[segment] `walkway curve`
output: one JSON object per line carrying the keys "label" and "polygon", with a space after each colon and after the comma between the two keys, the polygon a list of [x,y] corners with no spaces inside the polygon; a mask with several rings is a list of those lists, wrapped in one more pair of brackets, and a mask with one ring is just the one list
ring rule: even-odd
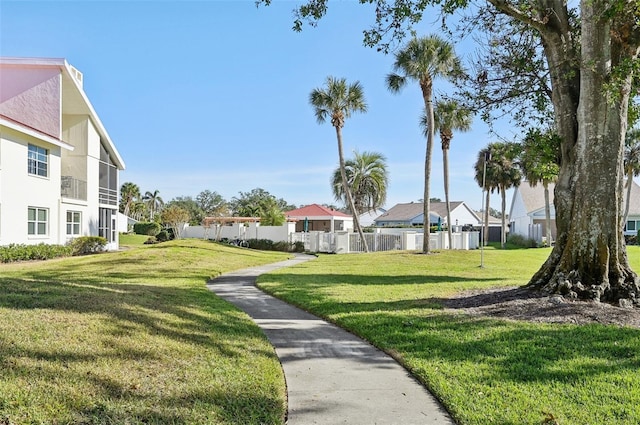
{"label": "walkway curve", "polygon": [[455,424],[433,396],[391,357],[350,333],[319,318],[267,294],[255,287],[256,278],[261,274],[283,267],[295,265],[316,257],[299,254],[293,259],[224,274],[214,279],[207,285],[214,293],[245,311],[262,329],[274,347],[284,370],[288,395],[288,425],[332,424],[367,425],[377,424],[384,425],[400,424],[407,425]]}

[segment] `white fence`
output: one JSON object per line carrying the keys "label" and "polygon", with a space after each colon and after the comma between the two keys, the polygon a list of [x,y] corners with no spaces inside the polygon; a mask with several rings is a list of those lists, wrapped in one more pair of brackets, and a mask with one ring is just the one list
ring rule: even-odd
{"label": "white fence", "polygon": [[[282,226],[261,226],[257,223],[237,223],[232,225],[213,225],[209,227],[197,226],[186,226],[182,234],[186,238],[194,238],[216,240],[225,239],[266,239],[274,241],[304,242],[305,251],[327,253],[343,253],[364,252],[364,247],[357,233],[341,232],[331,233],[316,231],[295,233],[295,223],[287,223]],[[364,233],[370,251],[411,250],[422,250],[423,232],[398,228],[378,228],[374,233]],[[454,249],[466,250],[479,248],[479,232],[454,232],[452,236]],[[449,249],[448,237],[447,232],[430,233],[430,250]]]}
{"label": "white fence", "polygon": [[[306,250],[312,252],[342,253],[363,252],[364,247],[357,233],[339,232],[334,233],[318,232],[310,232],[306,233],[293,233],[290,237],[290,242],[303,241]],[[394,229],[395,231],[368,233],[364,234],[370,252],[378,251],[401,250],[422,250],[423,236],[421,232]],[[460,249],[467,250],[479,248],[479,232],[456,232],[452,234],[453,244],[453,249]],[[430,249],[449,249],[447,232],[430,233]]]}
{"label": "white fence", "polygon": [[289,235],[295,231],[295,223],[286,223],[281,226],[260,226],[259,223],[248,223],[248,225],[241,223],[235,223],[231,225],[212,225],[208,227],[200,226],[187,226],[183,232],[183,237],[188,238],[193,238],[217,240],[224,239],[266,239],[274,241],[285,241],[289,240]]}

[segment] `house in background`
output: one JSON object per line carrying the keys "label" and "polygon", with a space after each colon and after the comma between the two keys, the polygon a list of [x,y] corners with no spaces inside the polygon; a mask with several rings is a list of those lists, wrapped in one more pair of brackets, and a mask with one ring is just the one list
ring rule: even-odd
{"label": "house in background", "polygon": [[375,219],[381,215],[387,212],[387,209],[379,208],[374,210],[368,211],[359,215],[359,222],[362,227],[367,227],[375,225]]}
{"label": "house in background", "polygon": [[[527,181],[523,181],[514,191],[509,217],[511,233],[538,240],[546,235],[546,223],[545,212],[544,189],[542,185],[532,186]],[[631,190],[629,213],[624,231],[624,235],[636,235],[640,227],[640,187],[634,180]],[[556,239],[556,231],[554,197],[555,184],[549,184],[549,192],[552,239]],[[627,191],[625,186],[623,193],[623,213],[625,207]]]}
{"label": "house in background", "polygon": [[353,231],[354,226],[352,216],[339,211],[333,210],[317,204],[311,204],[285,213],[288,220],[297,220],[295,230],[296,232],[319,231],[324,232]]}
{"label": "house in background", "polygon": [[[423,203],[413,203],[403,203],[397,204],[375,219],[375,225],[381,227],[416,226],[420,226],[424,224]],[[474,211],[461,201],[450,202],[451,214],[452,226],[473,226],[477,227],[481,220]],[[446,202],[430,202],[430,224],[434,226],[439,222],[443,225],[446,225]]]}
{"label": "house in background", "polygon": [[62,59],[0,58],[0,245],[16,244],[63,244],[77,236],[104,236],[108,241],[108,249],[118,249],[118,172],[126,166],[83,90],[83,74]]}
{"label": "house in background", "polygon": [[[540,242],[542,237],[546,237],[546,224],[545,209],[544,188],[541,183],[533,186],[527,181],[523,181],[514,190],[509,216],[509,225],[511,233],[523,236],[527,238],[534,239]],[[555,210],[554,203],[554,191],[555,185],[551,183],[548,185],[551,216],[551,234],[553,239],[556,240]]]}

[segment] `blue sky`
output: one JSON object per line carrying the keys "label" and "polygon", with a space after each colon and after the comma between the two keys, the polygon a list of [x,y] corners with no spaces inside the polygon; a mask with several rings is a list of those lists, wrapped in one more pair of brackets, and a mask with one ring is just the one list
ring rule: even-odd
{"label": "blue sky", "polygon": [[[84,89],[128,167],[120,175],[120,183],[130,181],[138,184],[143,192],[158,190],[166,202],[177,196],[195,196],[204,190],[216,191],[227,199],[259,187],[292,204],[326,203],[335,204],[328,181],[338,162],[335,132],[329,123],[318,125],[308,101],[309,93],[330,75],[362,83],[369,111],[349,118],[343,131],[345,155],[349,158],[354,150],[379,152],[386,155],[390,180],[387,207],[402,202],[418,201],[423,195],[425,141],[418,126],[423,104],[418,86],[412,83],[399,94],[392,94],[385,88],[385,76],[392,71],[393,54],[385,55],[362,45],[362,31],[374,23],[370,8],[355,1],[331,1],[328,15],[314,28],[306,27],[300,34],[292,31],[292,9],[301,2],[275,0],[270,7],[256,7],[253,0],[217,1],[0,1],[0,55],[5,56],[64,58],[84,74]],[[469,133],[455,134],[450,152],[450,200],[461,200],[477,210],[482,206],[482,194],[472,175],[477,152],[496,138],[478,118]],[[432,196],[444,199],[441,150],[437,139],[432,162]],[[427,18],[417,28],[420,35],[438,32],[438,27]],[[472,54],[474,46],[470,41],[455,48],[464,61]],[[449,90],[445,82],[436,81],[436,94]],[[491,207],[499,209],[499,196],[493,196]]]}

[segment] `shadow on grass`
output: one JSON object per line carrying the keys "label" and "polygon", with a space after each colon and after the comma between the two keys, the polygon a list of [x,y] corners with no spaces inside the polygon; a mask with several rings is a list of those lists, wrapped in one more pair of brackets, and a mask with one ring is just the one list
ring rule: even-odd
{"label": "shadow on grass", "polygon": [[[577,383],[601,374],[637,372],[640,365],[640,330],[635,329],[597,325],[546,325],[473,317],[462,314],[442,312],[443,304],[446,300],[441,298],[407,299],[397,301],[361,302],[339,302],[333,297],[326,296],[324,290],[330,287],[330,282],[357,288],[362,285],[429,284],[472,281],[477,282],[482,279],[441,276],[403,276],[389,284],[388,277],[370,276],[336,275],[309,276],[271,273],[259,279],[261,284],[282,281],[297,283],[268,287],[271,292],[303,309],[332,321],[388,352],[398,353],[399,359],[419,359],[418,362],[455,364],[465,362],[489,365],[490,379],[497,385],[504,381],[525,382],[550,382]],[[482,306],[492,303],[492,296],[480,294],[459,301],[467,306]],[[504,290],[506,298],[539,297],[540,293],[522,288]],[[415,363],[405,365],[412,370],[426,383],[429,379]],[[558,367],[561,362],[573,367]],[[502,279],[484,279],[498,282]]]}
{"label": "shadow on grass", "polygon": [[[79,276],[72,266],[60,265],[54,274],[50,271],[28,270],[29,278],[0,278],[0,308],[16,312],[16,317],[25,317],[20,311],[33,311],[34,315],[27,316],[35,328],[32,334],[15,336],[0,333],[0,383],[0,423],[4,414],[17,424],[28,419],[14,409],[3,410],[3,402],[22,396],[22,407],[30,411],[29,403],[41,404],[38,400],[50,391],[54,399],[62,397],[60,391],[78,392],[78,385],[96,394],[95,401],[90,395],[81,402],[62,403],[65,408],[79,423],[194,423],[194,416],[209,411],[200,423],[218,423],[220,419],[237,414],[237,420],[243,423],[281,423],[285,408],[275,389],[271,400],[265,390],[235,389],[235,382],[218,383],[228,378],[216,374],[223,373],[233,377],[236,373],[230,365],[263,364],[262,358],[270,359],[277,365],[274,353],[267,344],[253,344],[254,339],[263,339],[261,332],[232,306],[216,297],[204,285],[210,276],[202,276],[202,286],[186,285],[167,286],[139,283],[110,283],[110,279],[121,280],[137,277],[119,270],[130,260],[113,258],[112,271],[101,275]],[[164,379],[151,376],[156,372],[162,375],[201,379],[210,376],[198,395],[188,393],[194,384],[167,382],[153,394],[137,391],[128,384],[129,378],[152,382]],[[86,320],[93,324],[86,329],[91,334],[79,341],[65,333],[64,327],[84,326],[74,320]],[[28,395],[19,396],[6,385],[19,385],[22,380],[33,386]],[[40,413],[43,423],[68,422],[70,416],[52,417],[40,412],[33,412],[33,419]],[[192,359],[170,350],[194,352]],[[62,383],[58,389],[46,390],[54,382]],[[60,343],[56,338],[69,338],[68,344]],[[196,413],[188,409],[189,405],[197,406]],[[13,320],[11,313],[2,320]]]}

